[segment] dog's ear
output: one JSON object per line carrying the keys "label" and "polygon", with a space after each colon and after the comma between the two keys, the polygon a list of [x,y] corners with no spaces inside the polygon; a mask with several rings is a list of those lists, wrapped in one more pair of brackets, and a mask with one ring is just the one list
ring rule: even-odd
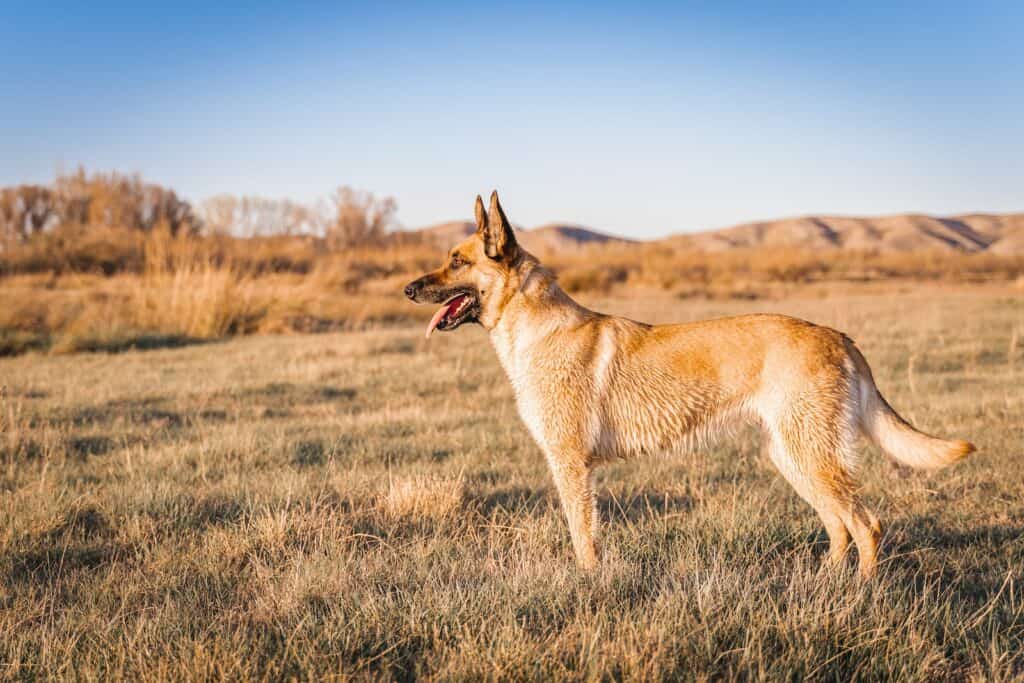
{"label": "dog's ear", "polygon": [[481,196],[477,195],[475,203],[475,216],[477,228],[477,234],[483,239],[486,233],[488,224],[488,220],[485,208]]}
{"label": "dog's ear", "polygon": [[496,260],[511,260],[517,255],[517,245],[514,233],[500,205],[497,190],[491,194],[489,216],[484,216],[482,199],[477,196],[476,213],[478,232],[483,240],[487,256]]}

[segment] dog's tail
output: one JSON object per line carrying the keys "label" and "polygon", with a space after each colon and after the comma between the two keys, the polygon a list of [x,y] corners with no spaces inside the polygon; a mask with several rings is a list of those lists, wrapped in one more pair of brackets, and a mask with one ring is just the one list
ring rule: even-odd
{"label": "dog's tail", "polygon": [[917,469],[939,469],[962,459],[976,450],[972,443],[962,440],[945,440],[924,433],[916,429],[895,411],[877,389],[869,365],[852,341],[847,340],[847,346],[855,364],[859,394],[858,398],[860,425],[863,433],[883,451],[898,462]]}

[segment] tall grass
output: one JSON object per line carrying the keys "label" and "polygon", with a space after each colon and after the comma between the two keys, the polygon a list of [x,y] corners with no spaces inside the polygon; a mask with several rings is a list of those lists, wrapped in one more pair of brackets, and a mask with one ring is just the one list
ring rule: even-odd
{"label": "tall grass", "polygon": [[[87,230],[68,227],[0,252],[0,356],[28,351],[116,350],[136,346],[156,346],[248,334],[352,329],[424,319],[429,313],[404,301],[400,293],[404,282],[442,263],[443,250],[407,233],[375,245],[330,250],[323,240],[294,236],[242,239],[154,230],[149,233],[103,228]],[[1024,281],[1024,257],[939,253],[877,254],[841,251],[741,250],[707,254],[668,242],[655,244],[593,245],[568,253],[549,251],[538,255],[557,272],[566,290],[601,296],[622,291],[664,291],[683,298],[749,299],[784,296],[795,289],[828,283],[979,282]]]}
{"label": "tall grass", "polygon": [[718,252],[706,252],[665,243],[594,246],[578,254],[545,254],[545,262],[557,269],[563,286],[570,291],[594,291],[611,292],[620,287],[651,287],[664,290],[686,292],[694,291],[723,295],[771,284],[804,284],[822,282],[932,281],[973,283],[1013,281],[1024,276],[1024,256],[928,251],[889,253],[848,250],[814,251],[772,248],[741,248]]}
{"label": "tall grass", "polygon": [[273,299],[258,291],[253,278],[229,259],[221,259],[218,263],[194,241],[186,238],[173,238],[166,234],[159,234],[145,242],[145,271],[128,304],[135,325],[142,329],[203,339],[218,338],[233,334],[253,333],[273,305]]}
{"label": "tall grass", "polygon": [[[0,281],[0,291],[10,303],[0,308],[0,356],[36,349],[59,353],[82,350],[117,350],[133,346],[156,346],[264,332],[319,331],[417,319],[426,314],[410,306],[398,295],[403,279],[417,268],[426,269],[434,253],[430,249],[407,245],[355,248],[335,253],[310,240],[273,238],[243,241],[226,238],[199,238],[156,231],[144,237],[126,232],[115,249],[105,242],[104,252],[122,254],[124,270],[56,268],[47,272],[25,273],[14,267]],[[21,264],[35,264],[38,254],[33,250]],[[102,258],[75,258],[74,263],[98,263]],[[65,252],[51,263],[68,263]]]}
{"label": "tall grass", "polygon": [[[217,258],[200,242],[180,236],[173,237],[167,233],[155,232],[141,242],[143,269],[138,275],[123,275],[102,280],[69,278],[66,289],[52,288],[67,295],[39,301],[43,315],[28,315],[29,323],[36,322],[34,330],[41,336],[49,334],[49,348],[55,352],[86,350],[114,350],[130,346],[161,345],[222,338],[229,335],[254,333],[275,305],[273,291],[258,286],[255,279],[229,259]],[[52,306],[69,312],[57,324],[47,327],[39,324],[40,319],[55,322],[47,310]]]}

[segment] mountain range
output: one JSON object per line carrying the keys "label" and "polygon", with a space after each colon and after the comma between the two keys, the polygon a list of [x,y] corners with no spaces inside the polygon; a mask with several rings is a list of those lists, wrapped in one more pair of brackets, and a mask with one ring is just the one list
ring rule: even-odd
{"label": "mountain range", "polygon": [[[998,214],[977,214],[942,217],[914,214],[902,214],[878,217],[858,217],[817,215],[747,223],[709,231],[671,235],[654,241],[668,244],[676,248],[691,248],[710,252],[746,248],[825,250],[830,249],[870,250],[880,252],[906,252],[924,250],[939,250],[969,253],[984,252],[1005,255],[1024,255],[1024,213]],[[529,251],[576,250],[595,244],[626,244],[634,241],[576,225],[556,223],[529,229],[517,229],[517,238]],[[474,232],[476,226],[470,221],[453,221],[424,228],[420,231],[443,248],[447,248]]]}
{"label": "mountain range", "polygon": [[[616,243],[631,243],[635,240],[614,236],[584,227],[570,224],[551,223],[530,229],[516,228],[517,239],[528,251],[573,250],[589,245]],[[476,229],[475,223],[468,221],[452,221],[423,228],[419,231],[440,247],[448,248],[472,234]]]}

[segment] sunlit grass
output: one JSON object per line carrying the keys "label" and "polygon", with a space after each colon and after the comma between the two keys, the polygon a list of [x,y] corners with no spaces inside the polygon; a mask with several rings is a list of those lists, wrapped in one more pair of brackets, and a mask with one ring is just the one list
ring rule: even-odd
{"label": "sunlit grass", "polygon": [[168,349],[110,354],[25,355],[0,360],[0,664],[5,677],[82,679],[332,678],[523,678],[1012,680],[1024,674],[1024,602],[1019,581],[1024,559],[1024,422],[1024,306],[1012,290],[933,289],[883,296],[848,293],[770,301],[682,300],[668,295],[590,300],[602,308],[646,320],[686,320],[765,309],[786,312],[842,328],[859,341],[887,398],[925,430],[976,441],[981,452],[949,471],[905,476],[873,453],[864,454],[864,495],[886,526],[880,576],[869,584],[856,579],[853,564],[834,574],[820,569],[827,541],[815,515],[776,475],[751,430],[706,452],[611,465],[598,475],[604,558],[593,577],[575,571],[567,532],[542,457],[518,420],[509,388],[482,332],[469,328],[423,341],[417,328],[243,338]]}

